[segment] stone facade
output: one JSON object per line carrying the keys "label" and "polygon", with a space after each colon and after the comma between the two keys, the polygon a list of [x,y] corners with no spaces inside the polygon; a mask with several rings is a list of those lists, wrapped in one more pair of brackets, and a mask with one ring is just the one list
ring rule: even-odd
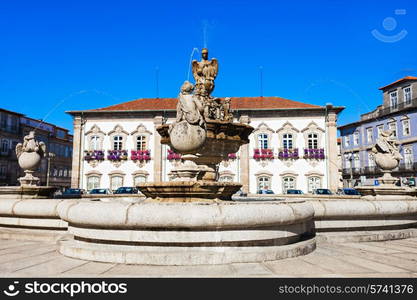
{"label": "stone facade", "polygon": [[395,135],[400,144],[400,153],[403,158],[397,168],[393,170],[393,176],[400,177],[400,184],[414,186],[417,174],[417,77],[406,77],[395,82],[380,89],[383,93],[383,105],[379,106],[373,111],[362,115],[360,120],[356,122],[344,125],[339,127],[341,139],[343,168],[343,180],[345,186],[358,186],[368,184],[374,185],[376,179],[383,174],[376,166],[371,150],[375,143],[381,132],[389,129],[395,131]]}
{"label": "stone facade", "polygon": [[[229,159],[221,163],[219,169],[219,180],[239,182],[243,185],[242,191],[249,193],[257,193],[260,188],[272,189],[275,194],[283,193],[286,188],[300,189],[306,193],[320,187],[336,190],[338,186],[338,175],[336,129],[336,116],[343,108],[330,106],[325,107],[315,106],[297,107],[298,102],[294,102],[295,107],[263,109],[239,108],[236,102],[242,101],[236,98],[231,101],[236,104],[233,110],[234,120],[249,124],[255,129],[250,138],[250,143],[241,147],[238,153],[230,155]],[[72,187],[79,187],[89,190],[94,187],[110,188],[114,190],[119,186],[132,186],[144,181],[169,181],[172,168],[178,163],[178,157],[171,153],[169,147],[160,143],[160,137],[155,129],[159,124],[175,122],[175,108],[161,110],[161,106],[146,111],[119,109],[115,105],[108,110],[73,111],[68,113],[74,116],[74,152],[72,182]],[[121,156],[119,160],[108,156],[111,150],[126,151],[127,157]],[[91,159],[85,155],[94,150],[102,151],[103,156],[98,160]],[[136,101],[144,103],[155,99],[141,99]],[[116,130],[120,130],[118,135],[111,134]],[[137,135],[140,126],[143,133]],[[299,156],[293,156],[296,148]],[[254,106],[258,98],[253,98]],[[161,105],[167,100],[161,99]],[[138,156],[136,151],[142,151]]]}

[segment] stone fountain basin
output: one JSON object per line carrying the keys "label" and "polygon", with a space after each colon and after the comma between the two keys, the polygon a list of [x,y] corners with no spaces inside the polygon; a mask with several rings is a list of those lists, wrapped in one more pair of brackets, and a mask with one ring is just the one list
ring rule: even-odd
{"label": "stone fountain basin", "polygon": [[137,264],[176,265],[219,264],[238,262],[249,262],[273,260],[301,255],[311,252],[315,247],[313,217],[314,211],[311,205],[304,201],[246,202],[189,202],[185,203],[173,202],[153,202],[127,203],[122,201],[110,202],[79,201],[71,200],[60,203],[58,210],[60,217],[69,223],[69,232],[74,235],[74,240],[59,242],[59,250],[63,255],[87,260]]}

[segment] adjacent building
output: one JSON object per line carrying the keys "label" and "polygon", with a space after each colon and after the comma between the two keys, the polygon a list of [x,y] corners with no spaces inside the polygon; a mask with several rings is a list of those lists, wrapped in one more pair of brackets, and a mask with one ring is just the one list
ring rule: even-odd
{"label": "adjacent building", "polygon": [[31,118],[19,113],[0,108],[0,185],[18,185],[18,178],[24,175],[18,164],[15,150],[16,144],[23,142],[23,137],[33,130],[36,130],[36,139],[45,143],[47,147],[46,157],[41,162],[40,166],[35,174],[41,180],[40,184],[45,186],[48,182],[50,186],[56,186],[62,188],[70,186],[72,153],[72,136],[67,129],[62,128],[55,125]]}
{"label": "adjacent building", "polygon": [[[256,193],[261,189],[272,189],[274,193],[282,193],[289,189],[300,189],[306,193],[318,188],[329,188],[335,191],[339,185],[336,117],[344,108],[331,105],[319,106],[276,97],[236,97],[230,99],[235,121],[249,124],[255,129],[250,137],[250,143],[241,147],[238,153],[230,153],[228,159],[222,162],[219,168],[219,181],[229,181],[240,182],[245,192]],[[149,98],[136,100],[98,109],[68,112],[74,118],[74,130],[72,186],[90,190],[98,187],[116,189],[121,186],[133,186],[140,182],[149,181],[170,181],[170,170],[180,162],[180,156],[167,146],[160,143],[160,137],[156,130],[158,125],[175,121],[177,98]]]}
{"label": "adjacent building", "polygon": [[341,126],[339,128],[342,141],[343,179],[344,185],[351,187],[366,184],[377,184],[376,179],[382,175],[375,164],[371,150],[380,134],[384,130],[392,130],[399,141],[400,152],[404,158],[400,161],[399,167],[395,169],[393,175],[401,178],[400,185],[415,185],[415,179],[417,175],[417,77],[408,76],[380,88],[382,92],[382,104],[372,111],[362,115],[359,121]]}

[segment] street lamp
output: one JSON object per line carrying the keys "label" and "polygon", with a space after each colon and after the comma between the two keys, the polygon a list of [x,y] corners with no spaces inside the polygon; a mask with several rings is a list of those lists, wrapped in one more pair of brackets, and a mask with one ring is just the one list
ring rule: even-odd
{"label": "street lamp", "polygon": [[50,170],[50,160],[56,156],[54,153],[50,152],[48,152],[46,156],[47,160],[47,173],[46,186],[49,186]]}

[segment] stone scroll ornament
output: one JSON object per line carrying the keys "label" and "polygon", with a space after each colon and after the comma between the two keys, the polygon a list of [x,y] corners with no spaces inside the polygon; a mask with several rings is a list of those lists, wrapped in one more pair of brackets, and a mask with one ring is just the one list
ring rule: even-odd
{"label": "stone scroll ornament", "polygon": [[382,131],[381,134],[372,150],[374,154],[375,162],[384,174],[379,180],[383,184],[394,184],[398,179],[391,176],[391,171],[399,165],[399,161],[403,158],[402,157],[398,149],[398,142],[393,135],[393,130],[388,130],[386,131]]}
{"label": "stone scroll ornament", "polygon": [[24,170],[25,176],[18,179],[22,187],[23,186],[33,186],[39,184],[39,178],[33,176],[33,174],[38,167],[40,163],[46,152],[46,147],[45,143],[36,141],[35,138],[35,131],[31,131],[24,138],[23,144],[18,142],[15,149],[18,160],[19,166]]}

